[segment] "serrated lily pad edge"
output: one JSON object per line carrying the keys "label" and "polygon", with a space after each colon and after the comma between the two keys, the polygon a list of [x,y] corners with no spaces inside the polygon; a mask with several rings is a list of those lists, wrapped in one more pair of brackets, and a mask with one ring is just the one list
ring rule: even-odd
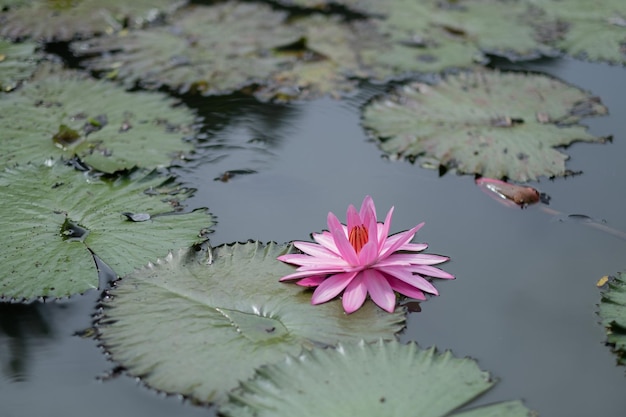
{"label": "serrated lily pad edge", "polygon": [[[208,237],[203,242],[184,248],[169,250],[166,256],[157,258],[154,262],[150,261],[142,267],[136,267],[134,271],[122,276],[116,276],[102,292],[96,306],[95,312],[92,316],[92,326],[86,330],[93,335],[89,336],[96,341],[99,348],[113,365],[112,369],[100,378],[104,380],[123,374],[141,384],[144,388],[169,397],[174,396],[185,400],[199,406],[218,406],[226,402],[225,398],[222,402],[210,401],[201,401],[191,395],[156,388],[146,382],[145,375],[133,374],[115,358],[116,356],[107,346],[100,329],[101,325],[107,326],[109,319],[106,314],[107,302],[116,297],[111,291],[129,275],[146,268],[154,268],[170,262],[177,252],[185,251],[185,255],[195,262],[209,264],[213,263],[213,253],[216,248],[231,247],[239,245],[256,244],[264,247],[275,246],[283,246],[282,254],[297,250],[290,241],[280,244],[275,241],[262,242],[257,240],[251,239],[220,244],[216,246],[211,246]],[[396,328],[390,339],[380,338],[381,342],[397,341],[399,336],[406,328],[406,317],[408,310],[405,306],[398,304],[393,315],[401,313],[402,320],[396,323]],[[310,349],[315,348],[313,344],[302,343],[300,356],[307,353]],[[336,345],[323,345],[329,349],[333,349],[342,343],[337,341]],[[293,355],[285,354],[283,359],[276,363],[280,363],[287,358],[297,358]],[[238,387],[234,387],[226,393],[226,399]],[[269,363],[261,366],[273,365],[274,363]],[[259,368],[254,368],[255,375]],[[214,226],[218,222],[214,219]]]}
{"label": "serrated lily pad edge", "polygon": [[[451,416],[480,415],[474,413],[500,406],[508,407],[515,411],[526,410],[526,416],[531,417],[539,416],[535,411],[528,409],[524,404],[524,400],[506,400],[491,402],[487,404],[467,407],[467,406],[483,396],[492,389],[498,383],[498,379],[493,377],[491,373],[480,369],[477,360],[467,356],[463,357],[455,356],[450,349],[440,350],[435,346],[424,348],[420,347],[418,343],[413,341],[402,343],[397,340],[385,340],[381,339],[369,343],[362,340],[356,343],[349,343],[341,342],[332,347],[314,347],[310,350],[305,350],[299,356],[287,355],[282,361],[264,365],[256,369],[253,377],[245,381],[241,381],[238,387],[231,390],[228,396],[228,400],[222,404],[218,404],[218,416],[223,416],[231,417],[228,408],[233,405],[238,406],[245,404],[244,397],[247,393],[254,392],[254,386],[256,382],[271,382],[268,371],[272,368],[277,369],[286,364],[297,364],[308,360],[318,353],[324,351],[337,352],[341,354],[344,345],[352,345],[357,347],[376,348],[383,349],[386,345],[395,344],[400,348],[411,347],[431,355],[448,356],[457,360],[468,360],[474,362],[476,366],[485,376],[491,385],[484,391],[479,393],[473,398],[450,413]],[[228,414],[222,414],[224,409]]]}

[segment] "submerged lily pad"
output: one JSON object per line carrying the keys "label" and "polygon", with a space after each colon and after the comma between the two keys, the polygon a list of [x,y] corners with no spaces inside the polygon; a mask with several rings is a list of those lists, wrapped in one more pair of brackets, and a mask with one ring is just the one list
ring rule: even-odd
{"label": "submerged lily pad", "polygon": [[626,64],[626,2],[622,0],[596,0],[591,8],[588,0],[569,0],[565,3],[559,0],[526,0],[535,7],[532,21],[538,33],[541,40],[558,48],[573,56],[616,63]]}
{"label": "submerged lily pad", "polygon": [[0,10],[7,7],[7,11],[0,12],[0,35],[13,39],[29,37],[39,40],[50,41],[67,41],[120,30],[125,27],[140,27],[156,20],[164,15],[172,12],[184,4],[186,0],[109,0],[105,2],[94,0],[49,0],[9,1],[0,1]]}
{"label": "submerged lily pad", "polygon": [[[171,190],[158,189],[165,179],[155,176],[142,178],[126,177],[112,181],[89,177],[66,166],[55,164],[51,167],[30,165],[15,167],[0,173],[0,187],[2,194],[0,209],[0,234],[4,247],[0,254],[0,297],[27,299],[38,297],[64,297],[98,287],[98,276],[92,253],[96,254],[119,275],[123,275],[159,256],[163,256],[171,249],[191,245],[203,240],[199,232],[212,226],[212,220],[205,210],[176,215],[162,215],[174,212],[176,205],[171,204],[188,197],[189,191],[170,185]],[[152,219],[142,222],[133,222],[124,217],[123,212],[149,213]],[[176,197],[167,197],[172,191],[177,193]]]}
{"label": "submerged lily pad", "polygon": [[292,250],[291,246],[249,242],[217,247],[207,259],[206,253],[181,250],[123,278],[103,301],[103,315],[98,321],[99,336],[105,348],[120,365],[155,389],[185,395],[201,402],[221,401],[242,380],[252,377],[256,368],[263,364],[280,361],[287,354],[297,355],[314,344],[334,344],[340,341],[390,339],[403,327],[404,317],[400,308],[395,314],[385,313],[369,301],[363,308],[349,316],[344,313],[339,299],[316,307],[310,304],[310,294],[300,287],[277,282],[280,277],[294,270],[275,257]]}
{"label": "submerged lily pad", "polygon": [[483,71],[446,77],[437,85],[414,83],[400,88],[392,95],[376,99],[364,109],[363,124],[379,141],[380,148],[394,157],[405,157],[411,160],[421,156],[423,165],[456,168],[459,173],[479,174],[488,177],[500,178],[505,177],[520,182],[534,180],[541,176],[562,176],[566,174],[565,161],[569,157],[553,148],[568,145],[576,141],[603,142],[605,138],[591,136],[579,122],[582,117],[606,114],[607,110],[596,97],[592,97],[583,91],[546,76],[530,74],[504,73]]}
{"label": "submerged lily pad", "polygon": [[607,332],[607,343],[613,347],[613,352],[616,354],[618,363],[622,365],[626,365],[626,275],[620,272],[615,279],[609,280],[607,284],[608,288],[603,294],[599,307],[599,314],[601,321]]}
{"label": "submerged lily pad", "polygon": [[254,379],[243,383],[229,397],[229,402],[219,410],[226,417],[315,417],[322,416],[345,417],[397,417],[418,416],[423,417],[468,416],[529,417],[534,415],[518,401],[499,403],[457,413],[453,412],[490,389],[494,384],[488,373],[481,371],[474,360],[456,358],[448,351],[438,354],[434,348],[420,349],[414,342],[406,345],[395,342],[380,342],[373,344],[342,343],[335,349],[315,349],[298,357],[289,357],[281,363],[265,366],[257,370]]}
{"label": "submerged lily pad", "polygon": [[156,88],[163,85],[183,91],[193,90],[206,94],[218,94],[230,92],[265,79],[272,73],[280,70],[282,65],[295,59],[291,56],[274,54],[272,49],[295,42],[301,35],[286,23],[287,13],[272,10],[268,5],[231,2],[209,6],[197,6],[180,13],[172,26],[119,34],[73,45],[73,49],[77,54],[98,55],[86,61],[87,68],[107,72],[108,77],[124,81],[128,86],[138,83],[147,88]]}
{"label": "submerged lily pad", "polygon": [[35,55],[36,44],[28,42],[22,43],[11,43],[0,39],[0,92],[5,91],[5,92],[13,90],[20,82],[29,78],[35,71],[37,63]]}
{"label": "submerged lily pad", "polygon": [[109,173],[138,166],[148,168],[162,167],[170,164],[173,159],[192,149],[191,145],[182,141],[183,136],[194,131],[191,126],[195,117],[192,111],[183,107],[174,108],[175,101],[162,94],[137,92],[129,93],[119,87],[108,82],[91,80],[74,73],[63,72],[48,76],[27,85],[0,101],[0,120],[3,136],[3,147],[0,153],[0,166],[26,163],[32,161],[40,163],[52,157],[77,155],[86,163],[98,170]]}

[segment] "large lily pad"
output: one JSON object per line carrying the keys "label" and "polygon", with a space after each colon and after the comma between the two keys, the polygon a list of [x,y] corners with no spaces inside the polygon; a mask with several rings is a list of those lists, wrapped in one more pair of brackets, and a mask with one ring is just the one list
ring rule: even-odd
{"label": "large lily pad", "polygon": [[438,72],[448,68],[470,68],[477,62],[487,61],[486,52],[514,59],[527,59],[550,53],[549,49],[535,39],[535,31],[524,22],[527,5],[521,1],[483,0],[466,0],[462,2],[431,0],[424,1],[402,0],[384,1],[374,7],[376,12],[383,12],[384,18],[378,21],[378,32],[386,36],[389,40],[387,44],[367,52],[363,60],[379,77],[387,77],[410,72]]}
{"label": "large lily pad", "polygon": [[[167,190],[158,189],[165,179],[154,176],[142,179],[127,177],[112,181],[93,178],[65,166],[55,164],[51,167],[30,165],[15,167],[0,173],[0,188],[2,192],[2,203],[0,207],[0,233],[3,249],[0,253],[0,297],[31,299],[35,297],[64,297],[98,287],[98,276],[92,253],[96,254],[118,274],[123,275],[159,256],[163,256],[171,249],[192,245],[204,239],[198,233],[212,225],[212,218],[203,210],[177,215],[163,215],[174,211],[176,206],[171,204],[190,195],[188,190],[180,189],[174,184],[169,184]],[[177,197],[168,197],[167,193],[176,193]]]}
{"label": "large lily pad", "polygon": [[14,1],[2,0],[0,4],[0,10],[7,8],[6,12],[0,12],[0,35],[14,39],[29,37],[46,41],[64,41],[117,31],[127,26],[134,27],[140,27],[158,19],[163,15],[174,11],[187,2],[183,0],[110,0],[104,2],[96,0],[48,0]]}
{"label": "large lily pad", "polygon": [[602,325],[606,328],[607,334],[607,343],[611,345],[616,356],[619,364],[626,365],[626,275],[620,272],[617,277],[606,284],[608,288],[602,295],[599,312]]}
{"label": "large lily pad", "polygon": [[370,302],[357,312],[349,316],[344,313],[339,299],[316,307],[310,304],[310,295],[300,287],[279,283],[277,279],[294,269],[278,261],[276,257],[293,249],[289,245],[248,243],[216,247],[209,258],[203,253],[181,250],[123,278],[104,300],[103,314],[98,323],[99,336],[106,350],[131,374],[139,377],[151,387],[168,392],[182,394],[202,402],[221,401],[240,381],[252,377],[257,366],[283,359],[286,354],[299,355],[303,349],[316,344],[333,344],[340,341],[390,339],[403,327],[404,317],[400,308],[395,314],[385,313]]}
{"label": "large lily pad", "polygon": [[563,50],[567,53],[577,57],[582,57],[593,60],[601,60],[616,63],[626,64],[626,3],[622,0],[605,0],[595,1],[592,8],[588,0],[569,0],[565,3],[560,0],[526,0],[535,7],[532,21],[540,37],[543,41]]}
{"label": "large lily pad", "polygon": [[287,54],[277,55],[273,53],[274,48],[290,44],[298,40],[301,34],[286,23],[286,13],[273,10],[269,7],[261,4],[240,3],[232,1],[212,6],[199,6],[191,8],[179,14],[172,26],[119,34],[73,45],[73,50],[80,54],[103,54],[89,59],[86,63],[88,68],[107,72],[108,77],[123,80],[128,86],[138,83],[147,88],[155,88],[163,85],[183,91],[192,90],[208,94],[226,93],[263,80],[296,58]]}
{"label": "large lily pad", "polygon": [[98,170],[109,173],[138,166],[148,168],[168,166],[173,159],[182,157],[183,153],[192,149],[192,144],[182,142],[183,136],[193,132],[194,112],[183,107],[173,108],[175,102],[162,94],[135,92],[131,94],[108,82],[92,80],[71,72],[63,72],[58,74],[49,75],[24,87],[0,100],[0,123],[2,127],[3,148],[0,152],[0,166],[33,161],[39,163],[52,157],[77,155],[85,162]]}
{"label": "large lily pad", "polygon": [[449,351],[439,354],[432,348],[425,350],[412,343],[405,345],[395,342],[380,342],[375,344],[355,343],[340,344],[336,349],[315,349],[296,358],[290,357],[280,363],[263,367],[257,371],[253,380],[244,383],[229,397],[229,401],[219,412],[228,417],[315,417],[322,416],[345,417],[397,417],[418,416],[422,417],[469,416],[529,417],[533,414],[518,401],[495,404],[474,409],[468,412],[451,413],[491,388],[494,384],[488,373],[481,371],[474,360],[455,358]]}
{"label": "large lily pad", "polygon": [[36,44],[27,42],[23,43],[11,43],[6,41],[0,40],[0,92],[5,91],[11,91],[22,81],[29,78],[35,71],[37,63],[35,55]]}
{"label": "large lily pad", "polygon": [[420,156],[424,165],[456,168],[458,172],[499,178],[506,177],[519,182],[534,180],[541,176],[552,177],[566,175],[565,160],[569,157],[553,148],[568,145],[576,141],[601,142],[605,139],[590,135],[578,122],[582,117],[606,114],[607,110],[597,99],[578,89],[546,76],[530,74],[504,73],[483,71],[449,76],[436,85],[414,83],[400,88],[392,95],[376,99],[364,109],[363,124],[378,140],[382,150],[395,157],[406,157],[412,160]]}

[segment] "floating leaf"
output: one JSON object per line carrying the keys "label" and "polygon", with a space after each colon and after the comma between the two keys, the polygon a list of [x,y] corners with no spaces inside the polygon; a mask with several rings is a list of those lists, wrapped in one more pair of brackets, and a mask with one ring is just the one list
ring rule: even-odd
{"label": "floating leaf", "polygon": [[36,44],[27,42],[23,43],[11,43],[6,41],[0,40],[0,91],[11,91],[17,86],[19,82],[29,78],[34,73],[37,63],[35,56]]}
{"label": "floating leaf", "polygon": [[119,34],[72,45],[75,53],[91,55],[105,53],[85,61],[88,68],[108,72],[107,77],[122,80],[128,85],[139,83],[146,88],[157,88],[163,85],[183,91],[193,90],[208,94],[223,94],[266,79],[270,74],[279,70],[286,62],[294,61],[295,57],[284,55],[278,56],[271,51],[275,48],[293,43],[300,37],[299,33],[286,24],[286,13],[272,10],[269,6],[260,4],[230,2],[209,7],[199,6],[188,9],[178,15],[173,26]]}
{"label": "floating leaf", "polygon": [[226,417],[315,417],[322,416],[345,417],[397,417],[418,416],[422,417],[465,416],[513,416],[526,417],[534,415],[518,401],[514,401],[490,405],[465,412],[451,413],[490,389],[494,384],[488,373],[481,371],[474,360],[454,358],[450,352],[437,353],[434,348],[423,350],[413,343],[406,345],[395,342],[379,342],[375,344],[356,343],[342,343],[335,349],[315,349],[296,358],[290,357],[281,363],[265,366],[257,370],[254,379],[243,383],[229,397],[229,402],[219,410]]}
{"label": "floating leaf", "polygon": [[105,2],[94,0],[51,0],[9,1],[3,0],[0,4],[0,11],[5,7],[9,10],[0,13],[0,35],[14,39],[29,37],[46,41],[64,41],[117,31],[127,26],[134,27],[141,27],[160,18],[164,14],[173,12],[187,1],[181,0],[135,0],[131,2],[124,0],[109,0]]}
{"label": "floating leaf", "polygon": [[549,48],[535,40],[535,31],[524,22],[527,5],[521,1],[483,0],[466,0],[462,2],[431,0],[422,1],[402,0],[379,2],[374,8],[374,13],[381,13],[386,17],[378,22],[378,32],[390,40],[386,44],[377,48],[363,57],[364,62],[381,78],[400,75],[407,72],[439,72],[447,68],[471,68],[475,63],[487,61],[486,53],[503,56],[513,59],[528,59],[551,53]]}
{"label": "floating leaf", "polygon": [[608,110],[597,99],[576,88],[542,75],[491,72],[484,71],[450,76],[436,85],[415,83],[402,87],[390,96],[374,100],[364,110],[363,123],[380,141],[380,148],[389,154],[414,159],[418,157],[430,158],[446,168],[455,168],[461,173],[472,173],[497,178],[505,177],[520,182],[534,180],[543,175],[549,177],[566,175],[565,160],[569,157],[553,148],[568,145],[577,141],[602,142],[606,139],[592,136],[577,122],[583,117],[606,114]]}
{"label": "floating leaf", "polygon": [[0,166],[33,161],[40,163],[52,157],[77,155],[86,163],[98,170],[109,173],[138,166],[148,168],[168,166],[174,158],[193,147],[181,140],[184,135],[194,130],[190,127],[194,120],[193,111],[181,107],[173,108],[174,101],[164,95],[138,92],[130,93],[108,82],[90,80],[70,72],[61,72],[29,84],[0,100],[0,123],[3,127],[3,148],[0,154]]}
{"label": "floating leaf", "polygon": [[[0,297],[31,299],[37,297],[64,297],[98,287],[98,277],[92,251],[119,274],[125,274],[174,248],[188,246],[203,240],[199,235],[200,230],[212,226],[211,218],[204,209],[181,215],[161,215],[175,210],[174,197],[167,198],[159,188],[164,178],[148,177],[140,180],[130,177],[109,181],[88,177],[68,167],[56,164],[52,167],[28,165],[12,168],[0,173],[0,188],[2,192],[2,203],[0,207],[0,233],[4,247],[0,254]],[[151,220],[142,222],[131,222],[122,214],[125,210],[151,214]],[[180,190],[176,198],[183,199],[189,195],[189,190]]]}
{"label": "floating leaf", "polygon": [[[423,1],[392,0],[384,2],[367,2],[348,1],[336,2],[348,7],[356,6],[358,10],[365,9],[382,18],[360,19],[348,23],[332,17],[316,15],[295,21],[292,25],[301,28],[305,42],[303,56],[312,55],[307,59],[302,59],[272,77],[269,90],[274,91],[278,97],[293,95],[308,97],[322,94],[339,95],[354,88],[353,77],[383,80],[402,77],[407,74],[439,72],[449,68],[469,68],[487,60],[486,52],[515,59],[527,59],[552,52],[549,48],[536,41],[534,29],[524,24],[526,5],[520,1],[480,0],[465,0],[462,6],[433,0]],[[332,2],[314,1],[286,1],[303,6],[324,8]],[[513,17],[519,24],[510,24]],[[265,97],[268,92],[262,91],[261,96]]]}
{"label": "floating leaf", "polygon": [[595,1],[592,8],[587,0],[569,0],[565,3],[559,0],[526,0],[535,7],[532,21],[542,41],[551,44],[571,55],[584,58],[626,64],[626,3],[622,0],[603,0]]}
{"label": "floating leaf", "polygon": [[617,360],[620,365],[626,365],[626,275],[621,272],[612,280],[608,280],[608,289],[602,293],[602,298],[599,307],[599,315],[601,320],[601,324],[606,328],[607,334],[607,343],[612,346],[613,350],[617,357]]}
{"label": "floating leaf", "polygon": [[361,310],[348,316],[344,313],[339,299],[316,307],[310,304],[310,295],[300,287],[277,282],[280,277],[294,269],[278,261],[275,257],[292,250],[291,246],[249,242],[214,248],[208,263],[205,254],[182,250],[123,278],[103,301],[104,309],[98,325],[101,341],[114,360],[154,389],[185,395],[202,402],[220,401],[239,381],[252,377],[257,366],[283,359],[286,354],[298,355],[305,348],[315,344],[333,344],[339,341],[389,339],[403,327],[404,317],[400,308],[395,314],[385,313],[369,301]]}

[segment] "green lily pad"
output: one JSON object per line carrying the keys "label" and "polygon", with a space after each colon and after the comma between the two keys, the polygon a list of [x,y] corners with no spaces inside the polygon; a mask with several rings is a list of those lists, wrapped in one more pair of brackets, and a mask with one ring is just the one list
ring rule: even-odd
{"label": "green lily pad", "polygon": [[414,73],[433,73],[452,68],[474,68],[478,63],[487,61],[487,53],[518,59],[535,58],[543,54],[552,54],[552,50],[536,40],[535,30],[527,24],[527,5],[521,1],[479,0],[467,0],[461,5],[438,1],[393,0],[384,2],[358,1],[324,2],[303,0],[285,3],[309,7],[322,8],[335,3],[371,12],[375,17],[347,22],[331,17],[316,15],[294,21],[293,26],[300,27],[307,51],[313,55],[308,61],[302,60],[274,76],[270,83],[270,91],[287,91],[295,86],[302,97],[314,96],[322,94],[339,95],[353,89],[352,77],[378,80],[397,79]]}
{"label": "green lily pad", "polygon": [[124,81],[128,85],[140,84],[146,88],[155,88],[164,85],[184,92],[190,90],[200,92],[207,95],[228,93],[256,82],[262,82],[271,74],[278,71],[288,62],[294,61],[295,57],[284,54],[279,56],[273,53],[274,48],[290,44],[299,39],[300,34],[286,23],[286,13],[273,10],[265,5],[230,1],[212,6],[199,6],[187,9],[179,14],[172,26],[119,34],[82,43],[75,43],[72,47],[77,54],[98,55],[85,61],[89,69],[107,72],[108,77]]}
{"label": "green lily pad", "polygon": [[576,88],[549,77],[540,75],[484,71],[449,76],[436,85],[414,83],[400,88],[392,95],[376,99],[364,109],[363,124],[379,141],[379,148],[394,157],[405,157],[411,160],[420,157],[423,166],[454,168],[460,173],[476,174],[497,178],[505,177],[518,182],[534,180],[541,176],[562,176],[566,174],[565,163],[568,156],[555,149],[578,141],[603,142],[605,138],[591,136],[579,122],[582,117],[606,114],[607,110],[598,99]]}
{"label": "green lily pad", "polygon": [[607,334],[607,343],[613,347],[613,351],[616,355],[619,364],[626,365],[626,275],[620,272],[616,278],[609,281],[607,290],[603,292],[601,301],[599,307],[599,315],[601,320],[601,324],[606,328]]}
{"label": "green lily pad", "polygon": [[123,0],[109,0],[105,2],[94,0],[50,0],[12,1],[2,0],[0,4],[0,10],[7,8],[5,12],[0,12],[0,35],[13,39],[19,39],[29,37],[39,40],[48,41],[64,41],[117,31],[127,26],[134,27],[141,27],[158,19],[164,15],[172,12],[187,2],[183,0],[136,0],[131,2]]}
{"label": "green lily pad", "polygon": [[537,41],[534,29],[525,23],[527,6],[523,1],[481,0],[466,0],[462,2],[431,0],[424,1],[402,0],[379,2],[374,8],[374,12],[383,14],[384,18],[378,21],[378,32],[388,39],[387,43],[363,54],[363,62],[380,78],[392,77],[409,72],[420,72],[424,73],[437,72],[450,68],[472,68],[474,64],[487,61],[486,53],[504,56],[511,59],[524,59],[535,58],[543,54],[551,54],[551,49]]}
{"label": "green lily pad", "polygon": [[559,0],[526,0],[535,7],[532,21],[542,41],[554,46],[573,56],[616,63],[626,64],[626,3],[622,0],[605,0],[595,1],[592,8],[587,0],[568,0],[566,4]]}
{"label": "green lily pad", "polygon": [[176,102],[161,94],[136,92],[128,93],[120,87],[104,81],[95,81],[72,72],[62,72],[44,77],[3,98],[0,102],[0,123],[3,127],[3,147],[0,153],[0,166],[26,163],[30,161],[40,163],[50,158],[79,156],[83,161],[98,170],[109,173],[135,167],[153,168],[168,166],[173,159],[182,157],[184,153],[192,150],[192,145],[181,141],[184,135],[195,132],[191,126],[195,118],[193,111],[182,107],[172,107]]}
{"label": "green lily pad", "polygon": [[220,409],[220,413],[227,417],[315,417],[322,416],[345,417],[359,416],[364,417],[397,417],[418,416],[422,417],[471,416],[529,417],[534,414],[517,401],[494,404],[458,413],[453,412],[490,389],[494,384],[488,373],[481,371],[474,360],[456,358],[448,351],[438,354],[434,348],[423,350],[413,343],[406,345],[395,342],[379,342],[375,344],[355,343],[342,343],[335,349],[315,349],[298,357],[289,357],[280,363],[265,366],[257,370],[254,379],[243,383],[229,397],[229,402]]}
{"label": "green lily pad", "polygon": [[372,26],[365,22],[347,24],[337,17],[318,15],[313,15],[299,20],[291,25],[302,35],[301,45],[276,51],[283,55],[293,54],[299,57],[298,61],[285,66],[281,71],[271,75],[267,83],[255,92],[256,96],[263,99],[315,98],[324,95],[339,97],[355,89],[357,84],[353,77],[369,75],[361,70],[359,53],[365,44],[372,39],[380,41],[381,37],[370,30]]}
{"label": "green lily pad", "polygon": [[[2,203],[0,207],[0,234],[4,247],[0,254],[0,297],[27,299],[38,297],[64,297],[98,287],[98,276],[92,251],[119,275],[123,275],[159,256],[163,256],[171,249],[195,244],[203,240],[199,233],[212,225],[212,218],[204,209],[177,215],[163,215],[175,211],[179,200],[186,198],[191,192],[168,183],[169,188],[165,190],[159,188],[164,182],[163,177],[151,176],[136,178],[139,174],[110,181],[87,176],[68,167],[54,163],[53,167],[29,165],[15,167],[0,173],[0,188],[2,192]],[[150,221],[131,222],[123,213],[149,213]],[[176,197],[167,195],[176,193]]]}
{"label": "green lily pad", "polygon": [[20,82],[29,78],[35,71],[37,64],[35,57],[36,44],[28,42],[22,43],[13,43],[0,40],[0,92],[4,91],[7,92],[13,90]]}
{"label": "green lily pad", "polygon": [[338,4],[378,17],[369,20],[371,27],[362,32],[353,26],[351,30],[356,31],[355,36],[367,33],[370,42],[359,42],[355,52],[359,55],[362,69],[378,79],[396,78],[407,73],[430,73],[452,68],[471,68],[476,64],[487,60],[487,53],[514,59],[527,59],[554,53],[551,48],[537,40],[536,31],[529,23],[528,4],[522,0],[505,1],[499,0],[478,0],[450,1],[428,0],[424,1],[402,0],[377,1],[341,0],[334,1],[306,0],[287,0],[286,2],[308,7],[324,8],[329,5]]}
{"label": "green lily pad", "polygon": [[277,282],[280,277],[293,271],[292,267],[278,261],[275,257],[293,250],[291,246],[250,242],[216,247],[208,257],[206,253],[181,250],[123,278],[103,301],[103,315],[98,321],[99,338],[114,360],[151,387],[165,392],[182,394],[201,402],[214,402],[224,400],[227,392],[236,387],[239,381],[252,377],[256,368],[263,364],[282,360],[286,354],[299,355],[303,349],[316,344],[334,344],[340,341],[390,339],[403,328],[404,318],[402,308],[393,314],[385,313],[369,301],[363,308],[349,316],[344,313],[339,299],[316,307],[311,305],[308,291],[296,286]]}

